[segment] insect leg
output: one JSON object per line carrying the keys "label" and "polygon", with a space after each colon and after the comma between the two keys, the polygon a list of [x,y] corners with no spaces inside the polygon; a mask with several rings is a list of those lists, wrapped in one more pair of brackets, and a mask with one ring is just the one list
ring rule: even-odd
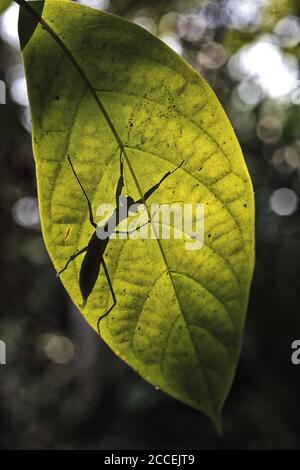
{"label": "insect leg", "polygon": [[140,199],[135,202],[135,204],[142,204],[157,190],[165,179],[172,174],[183,165],[184,161],[184,159],[174,170],[170,171],[169,171],[162,177],[158,183],[153,186],[148,190],[145,192],[143,198]]}
{"label": "insect leg", "polygon": [[126,231],[121,231],[117,230],[112,233],[116,234],[125,234],[129,235],[135,232],[136,231],[140,230],[141,228],[147,225],[151,222],[150,218],[148,221],[144,223],[139,226],[134,228],[134,229]]}
{"label": "insect leg", "polygon": [[120,152],[120,176],[117,184],[116,193],[116,207],[119,207],[119,199],[121,195],[123,187],[124,187],[124,172],[122,158],[122,149]]}
{"label": "insect leg", "polygon": [[81,254],[87,251],[88,247],[89,246],[86,246],[74,254],[70,256],[70,257],[66,263],[65,267],[55,275],[58,277],[68,268],[69,264]]}
{"label": "insect leg", "polygon": [[97,224],[94,222],[91,204],[86,192],[83,187],[75,170],[71,161],[70,157],[68,155],[68,160],[74,175],[82,190],[85,197],[87,201],[89,213],[89,217],[91,225],[95,228],[97,228]]}
{"label": "insect leg", "polygon": [[100,324],[101,320],[107,316],[108,316],[111,311],[115,306],[117,303],[117,301],[115,293],[112,285],[107,267],[105,262],[103,258],[101,262],[103,267],[112,297],[113,301],[113,303],[109,309],[102,315],[99,318],[97,322],[97,326],[99,335],[100,335]]}

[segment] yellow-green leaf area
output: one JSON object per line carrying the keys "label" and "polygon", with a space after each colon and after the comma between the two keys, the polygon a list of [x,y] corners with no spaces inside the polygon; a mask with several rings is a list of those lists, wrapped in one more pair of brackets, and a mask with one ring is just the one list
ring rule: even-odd
{"label": "yellow-green leaf area", "polygon": [[[80,66],[103,104],[123,143],[137,180],[143,192],[159,181],[163,175],[184,160],[184,165],[165,181],[152,197],[149,203],[171,203],[175,201],[204,204],[205,243],[201,250],[186,250],[185,240],[139,239],[110,240],[105,256],[106,263],[118,301],[110,315],[101,322],[101,336],[113,350],[145,379],[170,395],[206,413],[219,428],[220,412],[232,382],[240,350],[254,258],[254,207],[252,186],[238,142],[224,111],[210,87],[190,66],[158,39],[139,27],[123,19],[70,2],[53,0],[45,3],[41,16],[61,39],[71,55]],[[86,202],[66,160],[69,155],[91,200],[94,214],[101,203],[115,204],[115,190],[119,174],[119,148],[86,83],[78,74],[67,55],[48,32],[39,25],[34,25],[28,34],[28,14],[23,12],[20,21],[20,38],[25,37],[23,52],[30,103],[40,209],[44,239],[56,271],[60,271],[72,253],[86,245],[93,232],[89,220]],[[95,332],[98,318],[111,304],[111,296],[102,271],[82,313]],[[79,256],[60,277],[76,306],[82,302],[78,280],[83,256]],[[128,166],[125,161],[125,192],[138,200],[140,195]]]}

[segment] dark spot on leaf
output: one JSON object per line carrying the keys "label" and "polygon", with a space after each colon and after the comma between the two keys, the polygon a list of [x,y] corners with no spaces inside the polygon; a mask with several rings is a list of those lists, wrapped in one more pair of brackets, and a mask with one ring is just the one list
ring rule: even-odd
{"label": "dark spot on leaf", "polygon": [[56,96],[55,98],[56,100],[60,100],[60,96]]}
{"label": "dark spot on leaf", "polygon": [[66,241],[69,237],[71,232],[71,227],[68,227],[68,228],[65,234],[65,239]]}
{"label": "dark spot on leaf", "polygon": [[247,204],[245,202],[244,207],[247,208]]}

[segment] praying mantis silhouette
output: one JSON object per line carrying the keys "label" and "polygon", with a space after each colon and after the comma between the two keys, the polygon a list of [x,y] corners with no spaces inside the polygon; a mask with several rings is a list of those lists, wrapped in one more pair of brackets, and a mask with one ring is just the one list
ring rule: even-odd
{"label": "praying mantis silhouette", "polygon": [[[118,233],[124,233],[129,235],[151,222],[151,218],[145,223],[131,230],[121,231],[116,229],[121,222],[127,219],[129,215],[137,213],[140,205],[144,205],[149,198],[160,186],[166,178],[172,174],[183,165],[184,160],[174,169],[168,172],[153,186],[144,193],[143,197],[135,201],[131,196],[122,196],[122,190],[124,186],[124,169],[121,149],[120,154],[120,174],[116,188],[115,198],[116,206],[112,214],[105,224],[99,227],[94,220],[91,203],[87,194],[76,172],[69,156],[68,159],[71,169],[80,187],[87,202],[89,214],[89,220],[95,230],[86,246],[70,256],[63,269],[57,273],[57,278],[67,269],[70,263],[83,253],[85,253],[80,269],[79,280],[80,289],[83,301],[80,307],[84,308],[89,296],[93,290],[99,275],[101,265],[102,265],[111,294],[112,298],[112,304],[108,310],[103,314],[99,316],[97,323],[97,328],[100,336],[100,323],[102,319],[108,316],[117,303],[117,299],[112,284],[104,257],[105,252],[111,236]],[[106,236],[98,237],[98,230]]]}

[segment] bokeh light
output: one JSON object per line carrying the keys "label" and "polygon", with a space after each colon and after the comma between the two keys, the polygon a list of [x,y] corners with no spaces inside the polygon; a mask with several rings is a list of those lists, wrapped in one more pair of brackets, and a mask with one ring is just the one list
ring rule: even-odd
{"label": "bokeh light", "polygon": [[105,11],[109,7],[110,1],[111,0],[77,0],[77,2],[81,4],[89,7],[94,8]]}
{"label": "bokeh light", "polygon": [[244,31],[249,31],[253,32],[257,30],[260,25],[262,21],[262,10],[267,0],[229,0],[226,6],[230,21],[230,25],[234,28]]}
{"label": "bokeh light", "polygon": [[295,213],[298,207],[298,198],[295,192],[288,188],[283,188],[278,189],[273,192],[271,196],[269,201],[271,210],[276,214],[282,216],[289,216]]}
{"label": "bokeh light", "polygon": [[200,64],[204,67],[208,69],[217,69],[223,66],[226,61],[226,53],[222,45],[212,41],[206,43],[202,46],[198,55],[198,60]]}
{"label": "bokeh light", "polygon": [[292,146],[287,146],[281,147],[276,149],[272,156],[272,163],[277,170],[283,173],[287,173],[288,174],[299,168],[300,168],[300,158],[299,151],[296,146],[290,145]]}
{"label": "bokeh light", "polygon": [[21,77],[23,78],[18,78],[13,81],[12,85],[10,90],[11,96],[14,101],[22,106],[28,106],[29,102],[28,101],[27,89],[25,77]]}
{"label": "bokeh light", "polygon": [[269,115],[265,115],[260,118],[257,124],[256,129],[257,135],[263,142],[270,143],[278,142],[282,134],[282,125],[280,120],[277,116]]}
{"label": "bokeh light", "polygon": [[164,15],[159,22],[159,27],[158,25],[159,33],[162,34],[167,33],[171,33],[177,35],[178,37],[179,33],[179,22],[181,21],[182,15],[176,12],[171,12]]}
{"label": "bokeh light", "polygon": [[39,346],[44,352],[47,356],[49,360],[56,364],[61,365],[67,364],[69,362],[73,359],[75,353],[75,349],[73,344],[71,340],[64,336],[60,335],[48,334],[43,334],[39,341]]}
{"label": "bokeh light", "polygon": [[197,14],[187,14],[185,15],[181,15],[178,22],[178,33],[180,37],[188,41],[193,42],[198,42],[204,35],[206,31],[207,26],[207,22],[203,15]]}
{"label": "bokeh light", "polygon": [[243,102],[244,107],[246,105],[245,104],[251,107],[252,108],[259,104],[263,98],[263,93],[262,89],[260,85],[254,81],[250,79],[245,79],[238,85],[237,90],[240,97]]}
{"label": "bokeh light", "polygon": [[137,24],[149,32],[155,34],[157,27],[156,23],[154,19],[151,15],[147,15],[147,11],[138,11],[134,17],[132,19],[135,24]]}
{"label": "bokeh light", "polygon": [[40,219],[39,218],[39,212],[38,203],[36,198],[31,196],[27,196],[22,198],[15,203],[12,209],[12,215],[15,222],[19,225],[28,228],[36,228],[39,224]]}
{"label": "bokeh light", "polygon": [[300,41],[300,21],[298,17],[292,16],[287,16],[287,17],[280,19],[277,23],[274,28],[274,32],[278,38],[282,47],[294,47],[298,45]]}
{"label": "bokeh light", "polygon": [[297,88],[299,71],[298,62],[296,58],[290,54],[283,53],[274,38],[264,36],[251,45],[243,46],[236,54],[232,56],[229,62],[229,72],[234,79],[242,80],[249,77],[259,85],[266,95],[276,99],[281,99],[290,98],[290,94]]}
{"label": "bokeh light", "polygon": [[0,34],[2,39],[12,46],[19,49],[18,26],[18,20],[19,8],[16,3],[12,3],[12,4],[4,13],[0,18]]}

